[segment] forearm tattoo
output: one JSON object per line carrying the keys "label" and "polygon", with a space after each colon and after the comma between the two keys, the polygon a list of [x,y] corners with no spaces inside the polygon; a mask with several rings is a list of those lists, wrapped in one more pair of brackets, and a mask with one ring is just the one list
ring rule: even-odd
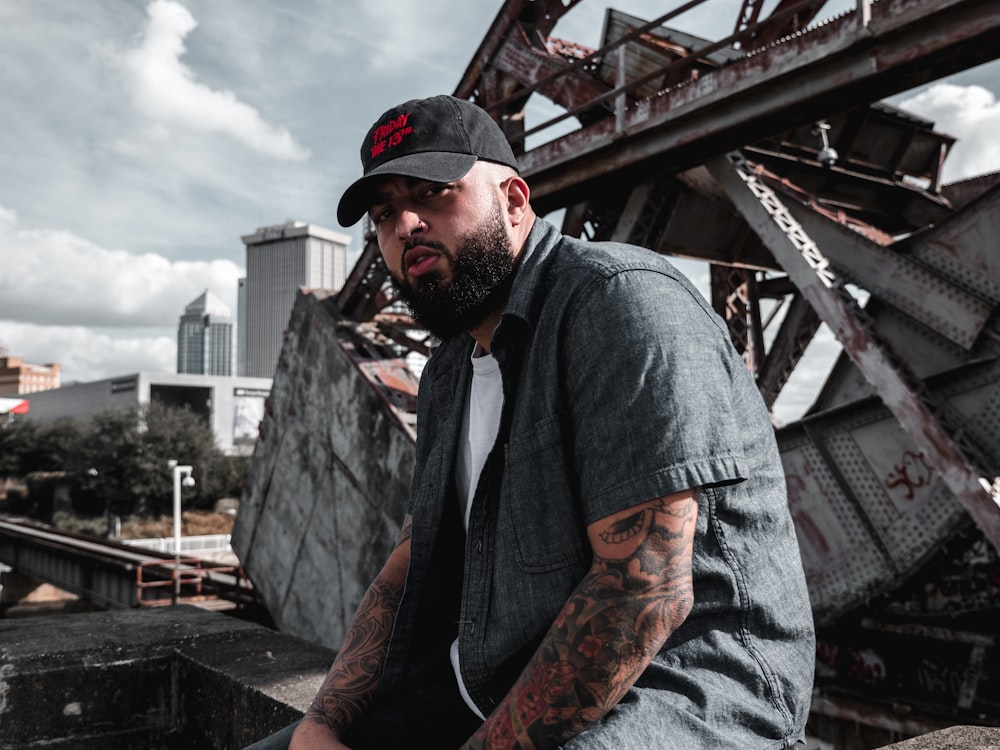
{"label": "forearm tattoo", "polygon": [[620,700],[677,625],[685,618],[693,602],[690,573],[690,549],[697,509],[695,499],[690,498],[646,504],[636,512],[608,524],[599,535],[603,544],[595,552],[595,563],[574,592],[505,701],[468,744],[493,750],[551,748],[593,725]]}
{"label": "forearm tattoo", "polygon": [[[340,737],[370,705],[377,691],[392,629],[401,596],[402,586],[387,582],[380,573],[368,588],[346,633],[340,649],[328,674],[303,720],[325,724]],[[407,522],[397,543],[397,548],[409,539],[410,526]]]}

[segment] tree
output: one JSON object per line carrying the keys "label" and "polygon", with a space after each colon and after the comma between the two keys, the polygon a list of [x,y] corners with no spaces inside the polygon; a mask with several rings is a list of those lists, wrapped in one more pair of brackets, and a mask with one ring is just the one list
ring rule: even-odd
{"label": "tree", "polygon": [[246,458],[224,456],[205,420],[186,407],[174,407],[154,402],[148,405],[102,411],[83,421],[63,420],[46,425],[38,425],[28,420],[19,420],[0,433],[0,474],[22,477],[33,471],[63,471],[72,484],[78,504],[91,512],[108,512],[127,517],[141,508],[152,513],[172,513],[173,478],[167,462],[172,459],[192,466],[197,485],[182,492],[182,506],[190,508],[211,508],[218,498],[239,493],[247,465]]}
{"label": "tree", "polygon": [[43,426],[28,417],[18,417],[0,426],[0,477],[23,477],[35,472],[64,471],[67,463],[77,451],[81,438],[80,424],[68,417]]}
{"label": "tree", "polygon": [[38,444],[38,426],[32,421],[19,416],[12,419],[0,421],[0,477],[22,477],[25,473],[22,469],[24,462],[24,455],[29,446],[34,446]]}
{"label": "tree", "polygon": [[[167,460],[173,459],[182,464],[192,465],[196,483],[193,489],[182,492],[182,500],[187,500],[193,508],[211,508],[216,500],[234,493],[233,466],[245,473],[246,459],[228,457],[219,449],[212,431],[206,422],[186,407],[170,407],[153,401],[141,415],[146,427],[142,440],[143,450],[138,461],[148,469],[151,479],[164,470]],[[160,509],[172,506],[172,475],[166,504],[159,504]],[[150,500],[158,497],[151,486],[140,490],[148,491]],[[242,482],[242,472],[235,486],[235,492],[239,493]]]}

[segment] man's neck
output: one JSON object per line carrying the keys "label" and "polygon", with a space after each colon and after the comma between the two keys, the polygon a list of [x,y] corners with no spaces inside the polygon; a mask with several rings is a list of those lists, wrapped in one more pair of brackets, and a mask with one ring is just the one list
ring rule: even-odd
{"label": "man's neck", "polygon": [[502,317],[502,307],[496,310],[492,313],[478,326],[474,329],[470,330],[468,333],[477,343],[482,353],[490,353],[490,347],[492,336]]}

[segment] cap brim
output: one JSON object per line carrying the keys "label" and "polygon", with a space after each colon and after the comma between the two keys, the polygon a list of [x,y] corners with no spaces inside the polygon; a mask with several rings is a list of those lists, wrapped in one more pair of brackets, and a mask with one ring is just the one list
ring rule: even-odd
{"label": "cap brim", "polygon": [[338,222],[344,227],[352,226],[368,211],[375,198],[374,189],[384,176],[397,176],[410,177],[435,182],[449,182],[460,179],[470,170],[477,160],[477,155],[448,152],[422,152],[399,157],[375,168],[349,186],[341,198],[337,210]]}

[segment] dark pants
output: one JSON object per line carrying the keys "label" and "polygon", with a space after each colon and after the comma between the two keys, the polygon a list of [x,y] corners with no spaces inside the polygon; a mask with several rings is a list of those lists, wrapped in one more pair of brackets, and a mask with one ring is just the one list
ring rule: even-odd
{"label": "dark pants", "polygon": [[[376,750],[407,745],[422,737],[432,745],[443,750],[459,747],[475,732],[482,722],[466,705],[460,695],[449,664],[447,669],[432,679],[427,679],[409,689],[380,696],[342,740],[353,750]],[[249,746],[246,750],[286,750],[296,725],[292,725]]]}

